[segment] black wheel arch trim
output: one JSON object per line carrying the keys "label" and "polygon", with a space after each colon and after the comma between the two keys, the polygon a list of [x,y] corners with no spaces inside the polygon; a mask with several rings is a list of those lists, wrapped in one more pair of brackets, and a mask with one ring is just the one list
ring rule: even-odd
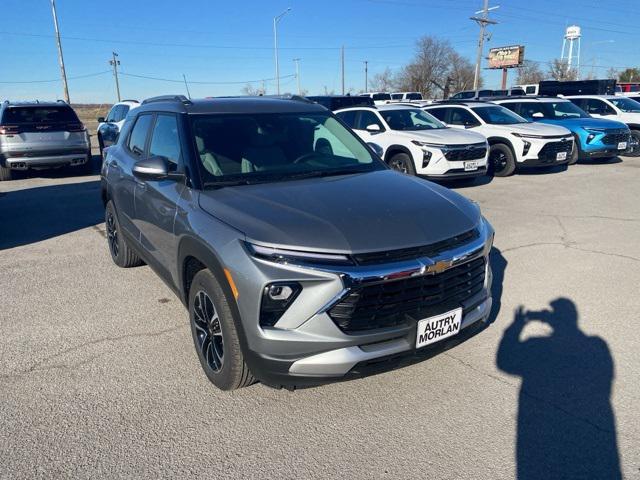
{"label": "black wheel arch trim", "polygon": [[410,156],[413,161],[413,157],[410,151],[407,147],[400,145],[392,145],[388,147],[385,153],[384,162],[388,163],[391,158],[395,155],[399,153],[404,153]]}
{"label": "black wheel arch trim", "polygon": [[488,136],[487,141],[489,143],[489,147],[499,143],[504,144],[511,150],[515,162],[518,163],[518,157],[515,151],[515,149],[511,141],[508,139],[504,137],[489,137]]}

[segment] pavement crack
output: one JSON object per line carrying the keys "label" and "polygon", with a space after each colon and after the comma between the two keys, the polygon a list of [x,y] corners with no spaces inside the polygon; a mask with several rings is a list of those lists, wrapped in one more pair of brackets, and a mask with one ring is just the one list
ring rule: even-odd
{"label": "pavement crack", "polygon": [[128,334],[117,336],[109,336],[96,339],[71,347],[46,357],[30,366],[28,369],[8,374],[0,374],[0,379],[6,379],[20,377],[31,373],[56,369],[75,369],[87,364],[96,359],[104,355],[104,354],[95,355],[77,362],[69,364],[64,363],[60,364],[46,365],[49,362],[65,355],[90,347],[110,342],[117,342],[123,340],[135,338],[150,338],[159,336],[173,332],[183,328],[183,324],[171,328],[155,332],[141,332]]}

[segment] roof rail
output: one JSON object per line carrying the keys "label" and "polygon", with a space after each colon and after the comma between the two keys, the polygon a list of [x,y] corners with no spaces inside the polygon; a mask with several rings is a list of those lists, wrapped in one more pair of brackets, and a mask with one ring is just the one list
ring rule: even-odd
{"label": "roof rail", "polygon": [[134,99],[124,99],[119,102],[134,102],[141,103],[138,100]]}
{"label": "roof rail", "polygon": [[145,104],[159,102],[178,102],[183,104],[188,105],[192,104],[191,100],[189,100],[186,96],[182,95],[163,95],[161,96],[157,96],[148,98],[143,100],[142,104]]}
{"label": "roof rail", "polygon": [[270,98],[282,99],[287,100],[292,100],[307,103],[316,103],[303,96],[295,94],[283,94],[279,95],[275,94],[277,95],[263,95],[263,97]]}

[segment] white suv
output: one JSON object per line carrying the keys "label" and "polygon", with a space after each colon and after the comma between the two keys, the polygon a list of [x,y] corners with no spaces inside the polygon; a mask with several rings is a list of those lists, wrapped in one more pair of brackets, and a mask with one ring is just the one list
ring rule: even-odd
{"label": "white suv", "polygon": [[130,110],[133,110],[141,105],[137,100],[124,100],[113,105],[106,118],[100,116],[98,119],[99,124],[97,130],[98,143],[101,157],[103,157],[103,149],[114,144],[123,125],[126,117]]}
{"label": "white suv", "polygon": [[508,176],[514,173],[517,166],[548,166],[568,163],[571,157],[574,139],[570,131],[563,127],[530,122],[504,107],[488,102],[472,101],[462,102],[443,102],[424,107],[424,109],[448,125],[463,129],[469,129],[483,134],[490,144],[489,167],[495,176]]}
{"label": "white suv", "polygon": [[387,92],[370,92],[366,93],[360,94],[360,96],[372,98],[376,105],[380,105],[388,103],[392,100],[391,94]]}
{"label": "white suv", "polygon": [[628,125],[631,131],[631,143],[630,148],[626,155],[631,156],[640,156],[640,102],[624,96],[604,95],[579,95],[565,97],[592,116],[598,118],[603,118],[620,121]]}
{"label": "white suv", "polygon": [[392,168],[409,174],[422,176],[432,179],[452,179],[473,177],[486,174],[488,153],[488,145],[484,136],[474,132],[469,132],[448,128],[434,117],[418,108],[391,104],[378,107],[357,107],[340,110],[334,113],[350,127],[366,142],[378,145],[382,148],[382,157]]}

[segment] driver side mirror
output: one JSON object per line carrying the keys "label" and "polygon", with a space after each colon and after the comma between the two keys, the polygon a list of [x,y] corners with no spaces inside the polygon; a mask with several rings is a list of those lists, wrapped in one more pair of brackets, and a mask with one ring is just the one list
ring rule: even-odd
{"label": "driver side mirror", "polygon": [[153,156],[146,159],[141,160],[134,164],[132,171],[135,177],[145,180],[162,180],[166,179],[175,180],[181,180],[185,177],[183,173],[169,172],[169,163],[166,157],[160,156]]}
{"label": "driver side mirror", "polygon": [[383,154],[383,148],[379,145],[375,143],[371,142],[367,142],[367,144],[373,151],[378,157],[382,158]]}
{"label": "driver side mirror", "polygon": [[376,124],[369,124],[371,125],[367,125],[365,130],[368,132],[373,134],[381,132],[381,128],[380,125]]}
{"label": "driver side mirror", "polygon": [[542,112],[536,112],[532,114],[532,118],[537,119],[544,118],[544,116]]}
{"label": "driver side mirror", "polygon": [[98,117],[97,119],[98,123],[104,123],[105,121],[105,117]]}

